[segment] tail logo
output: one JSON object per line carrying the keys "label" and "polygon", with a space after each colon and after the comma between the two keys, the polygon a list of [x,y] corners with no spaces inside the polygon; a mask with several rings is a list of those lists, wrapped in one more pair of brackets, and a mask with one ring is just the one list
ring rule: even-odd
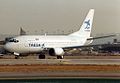
{"label": "tail logo", "polygon": [[89,29],[90,27],[90,19],[87,21],[85,21],[86,25],[85,29]]}

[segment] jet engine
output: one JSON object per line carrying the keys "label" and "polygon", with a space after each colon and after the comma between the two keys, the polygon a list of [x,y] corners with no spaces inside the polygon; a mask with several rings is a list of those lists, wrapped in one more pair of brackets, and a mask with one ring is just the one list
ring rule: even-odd
{"label": "jet engine", "polygon": [[53,56],[57,55],[58,56],[62,56],[64,54],[64,50],[61,48],[51,48],[49,51],[49,55]]}

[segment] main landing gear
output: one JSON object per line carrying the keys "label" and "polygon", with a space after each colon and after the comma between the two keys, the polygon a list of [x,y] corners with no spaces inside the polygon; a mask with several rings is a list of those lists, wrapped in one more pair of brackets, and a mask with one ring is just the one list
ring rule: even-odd
{"label": "main landing gear", "polygon": [[41,59],[45,59],[45,53],[40,53],[38,58]]}
{"label": "main landing gear", "polygon": [[65,57],[63,56],[57,56],[57,59],[63,59]]}

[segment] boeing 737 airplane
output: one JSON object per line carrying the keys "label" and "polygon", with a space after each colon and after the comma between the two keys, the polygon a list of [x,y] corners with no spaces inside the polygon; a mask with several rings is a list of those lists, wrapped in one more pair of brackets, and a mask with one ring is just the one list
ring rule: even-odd
{"label": "boeing 737 airplane", "polygon": [[[53,56],[57,56],[57,59],[62,59],[64,58],[63,54],[64,56],[64,52],[65,50],[63,49],[75,48],[79,48],[88,46],[89,47],[90,45],[88,44],[91,44],[94,39],[104,38],[113,36],[117,36],[116,35],[112,35],[99,37],[94,37],[96,38],[90,37],[92,26],[94,13],[94,9],[90,9],[88,13],[88,14],[83,22],[83,23],[79,30],[75,32],[65,36],[61,35],[62,36],[58,35],[60,36],[55,36],[49,35],[51,36],[46,35],[42,36],[38,35],[24,35],[12,38],[8,40],[4,46],[4,49],[8,51],[9,52],[14,54],[16,59],[20,57],[20,55],[30,53],[39,53],[39,59],[45,59],[45,55],[46,51],[47,51],[49,55]],[[95,45],[93,45],[90,46],[94,46]],[[100,46],[99,44],[98,46]]]}
{"label": "boeing 737 airplane", "polygon": [[63,58],[64,50],[66,48],[74,48],[90,44],[91,42],[92,44],[93,39],[94,38],[90,37],[92,26],[93,19],[94,13],[94,9],[90,9],[88,14],[83,22],[83,23],[81,27],[78,31],[73,33],[66,36],[48,36],[46,35],[42,36],[36,35],[38,36],[34,35],[25,35],[16,37],[9,40],[9,42],[7,42],[4,46],[5,49],[10,52],[14,53],[16,59],[19,58],[20,54],[29,53],[39,53],[39,58],[40,58],[44,59],[45,57],[44,51],[48,50],[49,55],[53,56],[56,55],[58,60]]}

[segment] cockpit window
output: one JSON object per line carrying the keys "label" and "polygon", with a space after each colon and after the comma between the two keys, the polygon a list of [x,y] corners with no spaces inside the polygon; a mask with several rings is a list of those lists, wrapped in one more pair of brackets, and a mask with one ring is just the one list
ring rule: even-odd
{"label": "cockpit window", "polygon": [[16,42],[14,43],[20,42],[16,39],[10,39],[9,42]]}

